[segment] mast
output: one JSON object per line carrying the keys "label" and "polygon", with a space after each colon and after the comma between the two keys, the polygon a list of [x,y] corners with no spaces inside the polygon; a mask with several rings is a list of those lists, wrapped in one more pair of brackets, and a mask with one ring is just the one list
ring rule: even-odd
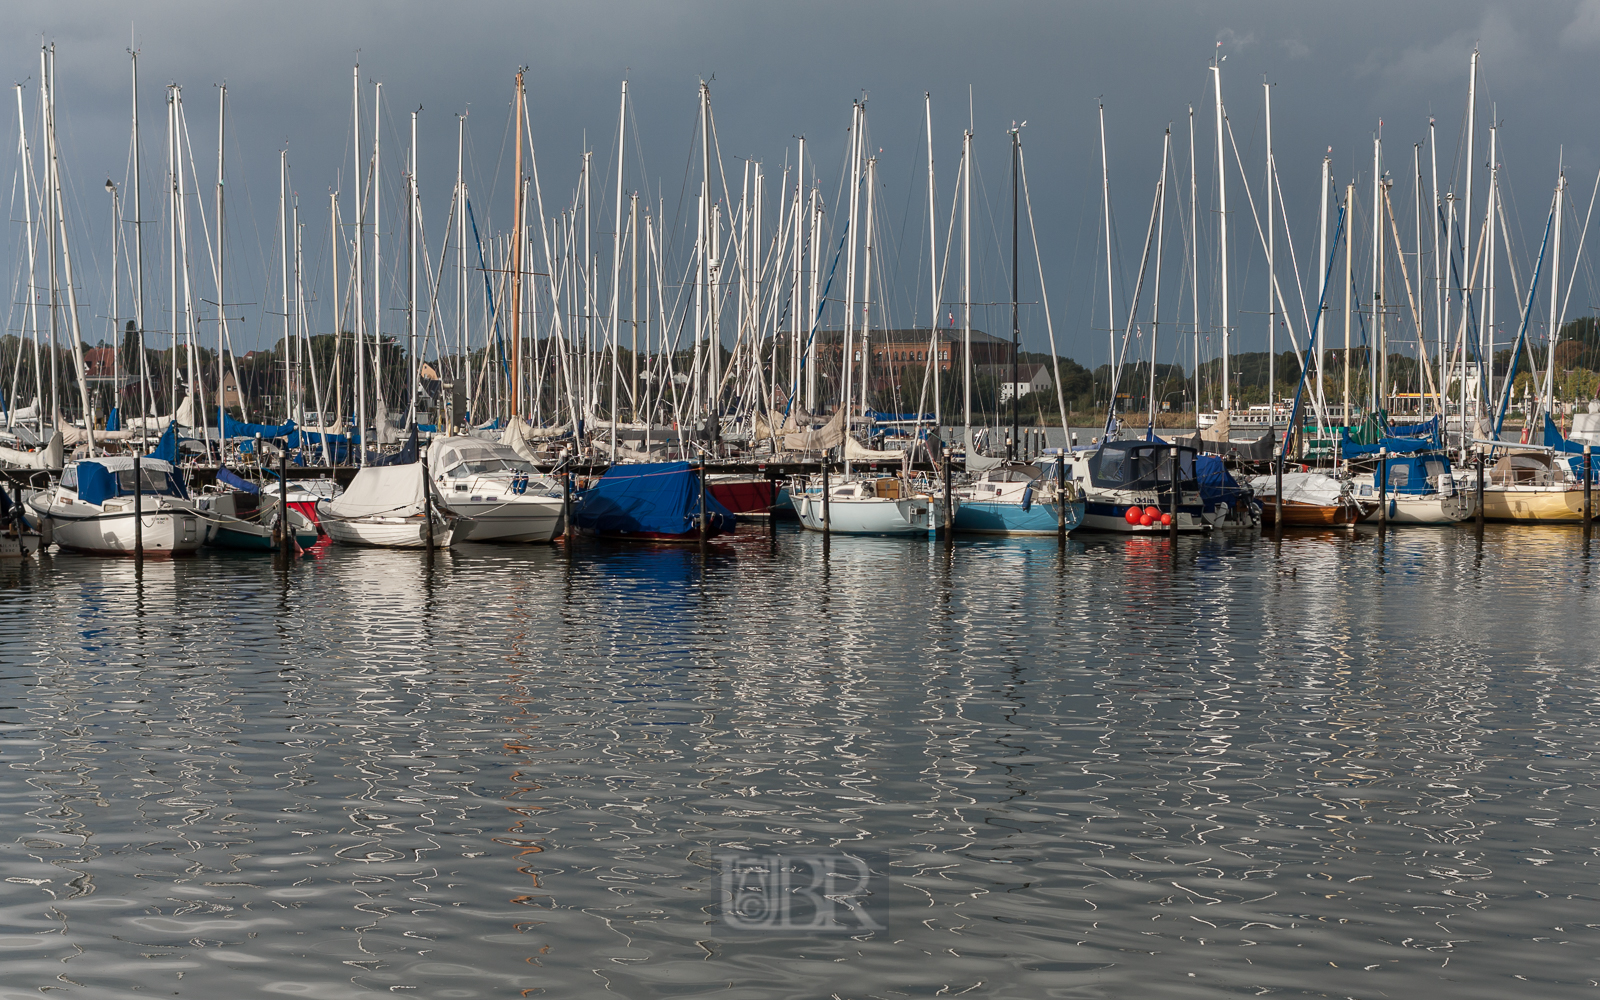
{"label": "mast", "polygon": [[1371,309],[1374,353],[1369,359],[1369,411],[1376,413],[1380,408],[1386,388],[1386,345],[1382,323],[1383,275],[1383,242],[1381,232],[1382,207],[1384,203],[1381,157],[1381,122],[1380,131],[1374,135],[1373,152],[1373,187],[1374,193],[1372,282]]}
{"label": "mast", "polygon": [[[942,425],[940,370],[937,357],[938,345],[938,331],[941,294],[937,254],[934,158],[931,117],[931,94],[925,91],[925,118],[927,145],[930,260],[930,294],[931,300],[930,345],[927,358],[928,370],[932,376],[933,399],[936,432]],[[930,460],[938,460],[937,456],[930,455]],[[919,411],[916,418],[920,421],[922,416]]]}
{"label": "mast", "polygon": [[610,313],[611,340],[610,434],[611,456],[610,461],[615,464],[617,456],[617,423],[620,371],[618,352],[620,338],[619,334],[621,259],[623,233],[622,218],[622,204],[627,101],[627,80],[622,81],[619,114],[614,240],[612,266],[612,291]]}
{"label": "mast", "polygon": [[[1328,257],[1328,206],[1331,182],[1331,155],[1326,155],[1322,161],[1319,194],[1319,226],[1320,236],[1318,264],[1318,296],[1319,308],[1313,335],[1315,344],[1325,345],[1325,322],[1327,306],[1327,287],[1329,274]],[[1313,358],[1316,368],[1316,394],[1319,416],[1326,413],[1324,370],[1323,358],[1327,349],[1323,346]]]}
{"label": "mast", "polygon": [[1482,407],[1487,415],[1490,398],[1495,395],[1493,364],[1494,339],[1496,316],[1496,278],[1495,255],[1498,231],[1496,224],[1496,211],[1498,196],[1497,125],[1492,114],[1490,129],[1490,178],[1486,212],[1487,248],[1484,319],[1480,333],[1480,376],[1489,391],[1483,396]]}
{"label": "mast", "polygon": [[701,81],[702,192],[701,206],[703,234],[702,239],[702,278],[706,326],[703,334],[697,330],[697,337],[704,336],[706,342],[705,405],[705,423],[707,438],[711,438],[713,422],[719,410],[720,385],[718,380],[720,337],[717,321],[719,302],[714,283],[719,264],[714,258],[713,222],[710,165],[711,130],[708,83]]}
{"label": "mast", "polygon": [[[1445,283],[1447,272],[1446,245],[1441,243],[1440,219],[1441,204],[1438,188],[1438,164],[1434,118],[1429,119],[1429,144],[1431,167],[1431,181],[1430,190],[1433,203],[1431,225],[1432,229],[1435,305],[1435,326],[1438,342],[1438,410],[1441,420],[1441,431],[1447,430],[1446,358],[1447,354],[1446,331],[1448,327],[1447,300],[1445,293]],[[1422,363],[1427,363],[1425,356]]]}
{"label": "mast", "polygon": [[366,393],[366,377],[365,296],[363,246],[365,237],[367,172],[362,170],[361,155],[362,148],[361,131],[359,67],[357,62],[352,73],[353,170],[353,194],[357,202],[355,238],[353,242],[354,302],[355,306],[354,331],[353,373],[355,378],[356,414],[355,440],[358,452],[358,468],[367,465],[367,444],[365,434],[367,426]]}
{"label": "mast", "polygon": [[[383,285],[381,263],[381,135],[382,82],[375,83],[372,170],[371,175],[372,211],[373,341],[375,348],[374,377],[374,392],[377,419],[387,421],[387,411],[383,401],[382,369],[383,349],[382,333],[383,319],[382,305]],[[375,435],[382,441],[382,433]]]}
{"label": "mast", "polygon": [[[1347,229],[1345,237],[1345,288],[1343,300],[1344,327],[1343,380],[1343,421],[1346,426],[1350,423],[1351,399],[1350,358],[1354,288],[1353,283],[1353,242]],[[1345,196],[1345,218],[1348,219],[1353,208],[1354,182],[1347,184]]]}
{"label": "mast", "polygon": [[1560,329],[1558,296],[1560,272],[1562,224],[1562,215],[1566,183],[1564,169],[1559,172],[1555,198],[1554,223],[1554,235],[1551,264],[1551,284],[1549,332],[1547,342],[1547,360],[1543,392],[1543,403],[1546,414],[1554,414],[1553,383],[1554,355]]}
{"label": "mast", "polygon": [[[800,394],[801,358],[801,318],[804,311],[803,284],[803,261],[805,245],[802,226],[804,215],[803,210],[804,136],[798,138],[796,182],[791,210],[792,242],[792,278],[790,320],[790,374],[787,410],[793,411],[796,397]],[[809,327],[810,317],[805,318]]]}
{"label": "mast", "polygon": [[456,180],[457,264],[457,352],[460,359],[459,377],[464,378],[464,397],[466,401],[466,413],[462,414],[464,429],[471,426],[473,399],[473,368],[467,327],[468,305],[468,271],[466,251],[467,217],[467,202],[464,178],[464,129],[466,116],[464,112],[458,116],[458,150]]}
{"label": "mast", "polygon": [[[629,394],[633,422],[640,422],[638,359],[639,355],[639,291],[638,282],[639,260],[638,228],[639,216],[639,196],[635,191],[630,197],[629,221],[631,310],[631,348]],[[648,292],[647,288],[646,303],[648,310]]]}
{"label": "mast", "polygon": [[[1462,218],[1465,226],[1470,227],[1473,207],[1473,186],[1475,170],[1475,148],[1476,97],[1479,55],[1476,45],[1470,59],[1468,104],[1466,128],[1465,176],[1465,200],[1462,211]],[[1473,290],[1469,287],[1462,288],[1465,299],[1462,314],[1460,340],[1464,342],[1468,331],[1467,325],[1471,316]],[[1464,439],[1467,432],[1465,424],[1466,400],[1465,352],[1463,351],[1463,370],[1461,374],[1461,410],[1463,422],[1462,428]],[[1463,259],[1462,280],[1467,283],[1471,282],[1466,260]],[[1480,354],[1479,383],[1484,378],[1482,360]],[[1467,245],[1471,246],[1471,233],[1468,227],[1465,237]],[[1481,406],[1486,404],[1486,397],[1479,393]]]}
{"label": "mast", "polygon": [[970,128],[964,132],[962,162],[962,265],[963,349],[962,353],[964,418],[964,439],[969,460],[974,447],[971,431],[972,410],[971,319],[970,186],[970,158],[973,133]]}
{"label": "mast", "polygon": [[219,117],[216,201],[217,239],[216,259],[218,327],[217,381],[216,397],[218,417],[219,442],[226,439],[222,433],[226,397],[225,388],[225,354],[228,341],[226,297],[224,293],[225,283],[225,203],[224,194],[225,172],[225,140],[226,84],[219,87]]}
{"label": "mast", "polygon": [[1221,406],[1224,411],[1231,411],[1230,334],[1228,250],[1227,229],[1227,190],[1223,126],[1224,116],[1220,79],[1220,60],[1213,62],[1212,70],[1215,92],[1215,113],[1219,198],[1219,254],[1221,310],[1222,385]]}
{"label": "mast", "polygon": [[516,74],[515,95],[515,129],[516,137],[513,248],[509,259],[512,267],[511,284],[511,333],[513,344],[513,354],[510,393],[510,416],[512,420],[520,419],[521,409],[520,395],[522,366],[521,305],[521,291],[524,201],[523,171],[524,71],[520,68]]}
{"label": "mast", "polygon": [[52,43],[47,78],[50,97],[46,116],[47,146],[50,155],[49,174],[52,185],[55,214],[52,224],[60,227],[61,250],[67,284],[68,307],[72,338],[71,345],[78,386],[84,409],[84,421],[89,456],[96,455],[93,415],[86,378],[70,248],[65,219],[55,127],[54,47]]}
{"label": "mast", "polygon": [[52,428],[59,431],[61,427],[61,413],[59,387],[59,290],[57,252],[57,197],[54,179],[55,162],[53,131],[50,127],[50,112],[53,96],[49,71],[49,48],[41,47],[41,108],[45,131],[45,215],[49,221],[46,236],[47,266],[49,279],[50,359],[50,377]]}
{"label": "mast", "polygon": [[[809,303],[806,326],[814,331],[819,318],[820,270],[820,230],[822,213],[819,188],[814,182],[811,187],[809,216],[811,224],[809,244],[810,248]],[[805,403],[806,414],[816,414],[818,380],[815,336],[809,336],[807,345]]]}
{"label": "mast", "polygon": [[1200,380],[1199,349],[1201,330],[1199,315],[1198,268],[1197,181],[1194,109],[1192,104],[1188,108],[1190,175],[1190,248],[1191,256],[1190,265],[1191,305],[1194,328],[1193,363],[1194,394],[1193,395],[1197,425],[1200,408]]}
{"label": "mast", "polygon": [[1266,205],[1269,307],[1267,311],[1268,325],[1268,390],[1267,395],[1269,430],[1276,424],[1276,353],[1275,340],[1277,320],[1276,280],[1275,273],[1274,177],[1275,169],[1272,140],[1271,91],[1270,83],[1263,81],[1264,93],[1267,183]]}
{"label": "mast", "polygon": [[[27,139],[26,124],[21,83],[15,86],[18,110],[19,138],[19,156],[22,162],[23,180],[22,184],[29,274],[27,295],[34,350],[35,408],[35,427],[42,432],[43,416],[43,398],[39,349],[39,329],[36,287],[36,252],[35,223],[31,191],[34,183],[31,155]],[[8,409],[8,428],[15,410],[14,405]]]}
{"label": "mast", "polygon": [[[130,50],[132,85],[131,89],[133,164],[135,258],[134,292],[141,387],[142,418],[149,418],[151,409],[148,359],[145,346],[145,310],[142,223],[141,171],[141,146],[139,132],[137,50]],[[146,419],[141,419],[141,447],[148,448],[148,429]]]}
{"label": "mast", "polygon": [[408,351],[410,362],[409,422],[414,425],[419,422],[419,407],[420,367],[417,304],[418,276],[418,255],[419,201],[417,185],[417,111],[410,112],[410,137],[408,183],[408,284],[407,305],[408,327]]}
{"label": "mast", "polygon": [[287,212],[287,150],[280,151],[280,177],[279,210],[281,290],[281,303],[283,319],[283,334],[285,402],[284,409],[285,423],[294,418],[295,385],[292,376],[293,334],[290,304],[288,221]]}
{"label": "mast", "polygon": [[1013,341],[1011,381],[1012,385],[1011,400],[1012,431],[1007,450],[1008,459],[1015,460],[1020,437],[1018,404],[1020,395],[1019,376],[1020,329],[1018,303],[1019,287],[1018,264],[1018,235],[1019,171],[1018,167],[1020,126],[1013,125],[1011,130],[1012,148],[1011,167],[1012,207],[1011,274],[1011,320]]}
{"label": "mast", "polygon": [[874,220],[876,156],[868,158],[866,175],[867,191],[866,214],[863,234],[865,250],[863,266],[864,272],[861,311],[861,348],[862,360],[860,376],[860,395],[863,421],[868,410],[871,361],[870,338],[870,322],[872,298],[872,273],[875,229]]}
{"label": "mast", "polygon": [[[1117,361],[1116,329],[1117,325],[1114,302],[1112,256],[1112,239],[1109,197],[1109,181],[1104,109],[1103,102],[1099,106],[1099,126],[1102,167],[1102,210],[1104,226],[1108,321],[1108,343],[1109,347],[1108,364],[1109,379],[1108,392],[1108,411],[1114,413],[1117,388],[1120,373],[1116,371]],[[970,192],[970,181],[966,190]]]}
{"label": "mast", "polygon": [[1164,131],[1162,180],[1159,185],[1156,245],[1156,266],[1151,317],[1151,338],[1150,351],[1151,363],[1147,396],[1148,409],[1147,418],[1147,427],[1152,435],[1157,404],[1155,396],[1160,296],[1163,262],[1166,188],[1170,158],[1171,135],[1170,127]]}
{"label": "mast", "polygon": [[[851,431],[851,399],[854,387],[855,366],[853,354],[856,295],[857,255],[856,251],[859,228],[859,201],[862,146],[861,102],[857,100],[853,104],[852,111],[850,172],[847,179],[850,189],[849,212],[846,231],[848,238],[845,315],[842,343],[844,370],[840,404],[844,414],[844,433],[848,441]],[[848,477],[851,464],[846,450],[845,472]]]}

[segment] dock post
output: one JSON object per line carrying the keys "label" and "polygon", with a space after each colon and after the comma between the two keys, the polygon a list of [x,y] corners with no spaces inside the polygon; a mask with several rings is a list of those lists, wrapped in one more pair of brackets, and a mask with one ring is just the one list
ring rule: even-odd
{"label": "dock post", "polygon": [[1476,510],[1475,523],[1480,534],[1485,522],[1484,500],[1485,492],[1485,478],[1484,459],[1480,456],[1476,462]]}
{"label": "dock post", "polygon": [[287,439],[285,439],[284,445],[280,450],[279,462],[280,488],[280,510],[279,515],[280,551],[287,559],[292,551],[292,534],[288,515],[287,486],[287,454],[288,450]]}
{"label": "dock post", "polygon": [[1180,461],[1179,449],[1175,446],[1171,448],[1171,485],[1169,538],[1175,542],[1178,534],[1179,503],[1181,496]]}
{"label": "dock post", "polygon": [[698,544],[703,555],[705,549],[708,535],[707,523],[708,513],[706,472],[703,460],[699,465],[698,475],[699,481],[699,509]]}
{"label": "dock post", "polygon": [[1584,495],[1583,501],[1582,522],[1586,531],[1590,528],[1592,521],[1592,448],[1591,444],[1585,444],[1583,454]]}
{"label": "dock post", "polygon": [[[435,543],[434,510],[432,500],[432,490],[426,453],[424,449],[419,462],[421,472],[424,497],[425,532],[425,546],[430,560],[434,553]],[[285,508],[285,523],[287,526],[287,508]]]}
{"label": "dock post", "polygon": [[133,562],[140,563],[144,562],[144,503],[144,479],[139,471],[139,451],[134,449],[133,458]]}
{"label": "dock post", "polygon": [[947,445],[944,449],[944,461],[942,470],[944,491],[943,500],[945,514],[944,521],[944,537],[947,542],[953,541],[954,525],[953,521],[954,513],[953,490],[952,449]]}
{"label": "dock post", "polygon": [[776,503],[779,490],[778,481],[770,469],[763,468],[769,490],[769,502],[767,511],[768,517],[768,533],[770,538],[775,538],[777,533]]}
{"label": "dock post", "polygon": [[1378,491],[1380,502],[1380,509],[1379,518],[1380,530],[1387,528],[1388,519],[1389,500],[1387,494],[1387,448],[1380,447],[1378,455],[1379,461]]}
{"label": "dock post", "polygon": [[563,541],[566,552],[570,557],[574,528],[572,506],[572,473],[568,471],[563,476]]}
{"label": "dock post", "polygon": [[1057,524],[1058,548],[1064,549],[1067,537],[1066,520],[1066,509],[1070,496],[1065,478],[1065,466],[1064,453],[1057,455],[1056,464],[1057,506]]}
{"label": "dock post", "polygon": [[829,464],[825,457],[821,467],[822,481],[822,529],[825,540],[829,537],[831,530],[829,496],[830,491]]}
{"label": "dock post", "polygon": [[1281,446],[1275,465],[1274,523],[1274,535],[1281,535],[1283,524],[1283,471],[1284,457]]}

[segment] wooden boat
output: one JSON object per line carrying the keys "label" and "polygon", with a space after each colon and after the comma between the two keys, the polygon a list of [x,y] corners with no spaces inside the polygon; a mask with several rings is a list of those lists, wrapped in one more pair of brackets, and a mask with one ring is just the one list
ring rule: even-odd
{"label": "wooden boat", "polygon": [[[1376,502],[1364,505],[1351,495],[1347,483],[1320,473],[1294,472],[1283,475],[1283,527],[1339,527],[1352,526],[1362,518],[1369,508],[1376,509]],[[1249,483],[1261,507],[1262,526],[1276,526],[1277,503],[1277,480],[1275,476],[1257,476]]]}

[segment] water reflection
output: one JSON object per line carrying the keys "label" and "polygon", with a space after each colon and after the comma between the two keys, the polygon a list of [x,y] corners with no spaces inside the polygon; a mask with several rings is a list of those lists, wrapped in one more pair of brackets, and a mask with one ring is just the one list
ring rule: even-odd
{"label": "water reflection", "polygon": [[[429,562],[412,553],[333,549],[291,564],[216,556],[144,564],[56,555],[0,569],[0,812],[5,990],[338,996],[411,987],[430,996],[929,995],[1235,995],[1246,991],[1330,995],[1563,993],[1588,981],[1596,939],[1585,896],[1596,674],[1582,629],[1590,570],[1577,529],[1434,530],[1354,531],[1169,538],[922,542],[837,537],[757,530],[700,553],[695,546],[460,547]],[[737,931],[723,923],[719,855],[826,852],[859,854],[880,874],[872,911],[886,929],[843,938]]]}

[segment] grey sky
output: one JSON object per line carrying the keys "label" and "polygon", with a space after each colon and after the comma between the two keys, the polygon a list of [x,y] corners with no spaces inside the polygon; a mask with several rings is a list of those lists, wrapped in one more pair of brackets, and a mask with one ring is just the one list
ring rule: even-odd
{"label": "grey sky", "polygon": [[[1168,121],[1187,187],[1186,107],[1197,108],[1202,213],[1214,204],[1208,63],[1222,42],[1225,101],[1259,200],[1263,157],[1261,80],[1274,82],[1274,144],[1302,272],[1311,283],[1319,160],[1331,145],[1336,180],[1370,184],[1371,136],[1381,118],[1397,198],[1409,199],[1410,144],[1426,139],[1429,114],[1437,117],[1441,174],[1456,162],[1465,106],[1468,56],[1475,42],[1483,49],[1481,130],[1497,106],[1517,260],[1531,260],[1563,146],[1574,196],[1585,205],[1600,157],[1591,102],[1600,72],[1600,3],[1163,3],[1159,4],[925,3],[161,3],[119,3],[11,3],[4,57],[32,101],[40,41],[56,43],[59,122],[80,266],[95,315],[105,316],[109,205],[102,184],[127,174],[129,33],[140,48],[148,220],[157,219],[165,82],[181,82],[201,181],[214,171],[215,82],[229,83],[231,299],[260,304],[273,283],[278,149],[287,142],[304,215],[307,258],[325,260],[327,192],[350,173],[350,69],[359,54],[364,81],[382,80],[388,102],[385,171],[398,177],[407,112],[421,104],[423,208],[436,249],[454,173],[456,112],[469,108],[475,207],[503,221],[509,192],[508,109],[515,69],[525,63],[547,210],[569,199],[585,134],[601,159],[614,147],[618,81],[629,77],[641,149],[629,157],[628,188],[659,192],[671,221],[688,167],[698,78],[710,76],[725,166],[736,184],[742,156],[763,159],[774,182],[800,133],[812,141],[826,197],[836,192],[851,99],[867,93],[872,145],[880,149],[885,236],[901,244],[894,323],[927,322],[924,251],[922,92],[932,91],[941,218],[948,210],[970,87],[984,193],[997,212],[981,213],[983,302],[1008,297],[997,238],[1008,234],[1006,127],[1021,119],[1045,267],[1062,351],[1090,365],[1106,360],[1103,264],[1098,264],[1099,166],[1096,99],[1106,102],[1121,300],[1132,284]],[[1244,350],[1265,346],[1263,263],[1236,173],[1230,178],[1237,265],[1234,324]],[[245,306],[240,350],[269,341],[260,305]],[[1039,310],[1025,315],[1025,345],[1045,346]],[[1169,264],[1164,321],[1178,302],[1176,262]],[[1037,300],[1031,256],[1023,254],[1023,299]],[[1003,335],[1005,310],[993,309],[978,324]],[[1580,282],[1574,312],[1598,299]],[[106,330],[102,318],[88,324],[91,342]]]}

